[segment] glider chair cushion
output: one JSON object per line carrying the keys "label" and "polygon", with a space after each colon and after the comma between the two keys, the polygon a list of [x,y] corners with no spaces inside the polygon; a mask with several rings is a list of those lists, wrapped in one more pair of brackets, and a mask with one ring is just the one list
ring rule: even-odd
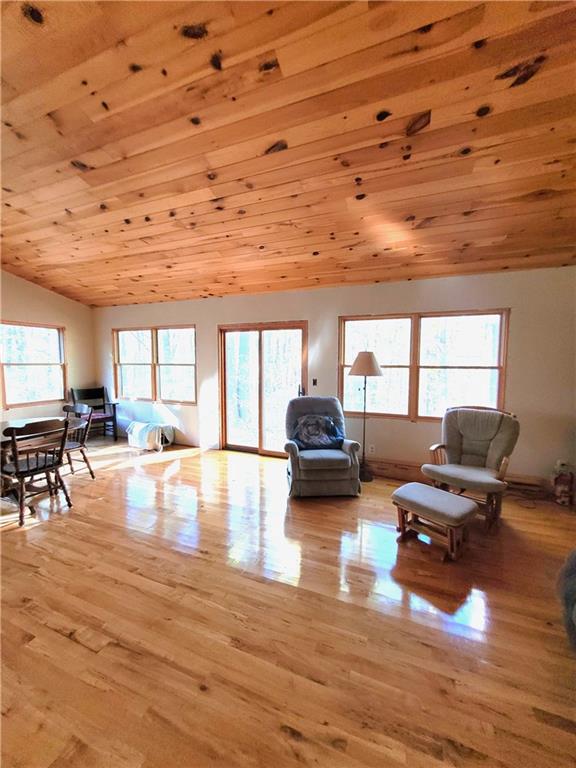
{"label": "glider chair cushion", "polygon": [[438,487],[455,489],[460,492],[467,491],[487,497],[480,508],[486,516],[488,526],[495,522],[500,514],[502,496],[508,485],[504,480],[510,456],[516,444],[519,433],[519,422],[513,414],[494,409],[477,407],[460,407],[447,410],[442,422],[442,444],[431,446],[432,463],[422,465],[423,474],[433,480]]}
{"label": "glider chair cushion", "polygon": [[315,448],[301,449],[293,438],[300,418],[307,415],[323,416],[331,418],[338,432],[345,436],[344,416],[339,400],[334,397],[316,397],[308,396],[292,399],[288,405],[286,416],[286,435],[288,439],[285,446],[288,457],[288,466],[287,470],[290,496],[312,496],[359,495],[360,489],[358,452],[361,446],[355,441],[344,439],[341,448]]}
{"label": "glider chair cushion", "polygon": [[464,488],[482,493],[503,493],[507,487],[507,483],[499,479],[496,470],[486,468],[465,466],[454,464],[435,465],[431,464],[424,464],[421,469],[424,475],[440,483],[444,483],[456,488]]}
{"label": "glider chair cushion", "polygon": [[489,468],[500,471],[502,461],[510,456],[517,442],[519,431],[519,423],[514,415],[494,409],[465,407],[447,409],[442,424],[442,436],[445,447],[448,463]]}

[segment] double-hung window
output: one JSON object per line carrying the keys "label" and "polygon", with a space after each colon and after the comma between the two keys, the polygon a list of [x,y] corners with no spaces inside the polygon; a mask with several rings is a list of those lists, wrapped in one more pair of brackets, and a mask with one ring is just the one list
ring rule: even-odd
{"label": "double-hung window", "polygon": [[344,320],[344,356],[341,368],[343,379],[344,409],[349,412],[361,412],[363,408],[363,378],[347,375],[359,351],[373,351],[381,367],[382,376],[367,378],[366,407],[369,413],[409,416],[409,387],[412,321],[410,317],[374,318],[349,319]]}
{"label": "double-hung window", "polygon": [[7,407],[65,400],[66,376],[64,350],[64,333],[62,328],[5,322],[0,327],[2,336],[0,358],[2,373],[3,399]]}
{"label": "double-hung window", "polygon": [[363,408],[363,378],[347,375],[358,351],[373,351],[382,368],[382,376],[367,379],[367,412],[371,414],[413,419],[440,418],[448,407],[466,405],[503,408],[504,404],[504,386],[508,309],[481,312],[421,313],[398,316],[365,316],[340,318],[340,393],[346,413],[360,413]]}
{"label": "double-hung window", "polygon": [[503,318],[501,312],[485,314],[451,315],[433,315],[420,318],[419,368],[418,381],[418,417],[441,417],[448,407],[464,405],[491,407],[503,407]]}
{"label": "double-hung window", "polygon": [[196,403],[196,371],[195,328],[191,326],[167,328],[161,327],[133,329],[119,329],[114,331],[115,375],[117,397],[123,399],[146,400],[183,403]]}
{"label": "double-hung window", "polygon": [[116,350],[117,356],[116,363],[116,374],[117,394],[119,398],[153,400],[153,366],[152,329],[134,329],[116,331]]}

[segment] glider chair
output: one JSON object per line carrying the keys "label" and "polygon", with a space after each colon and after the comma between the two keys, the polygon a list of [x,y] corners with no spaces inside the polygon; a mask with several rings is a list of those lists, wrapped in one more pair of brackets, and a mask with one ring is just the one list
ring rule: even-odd
{"label": "glider chair", "polygon": [[284,448],[288,455],[288,469],[289,495],[293,497],[306,496],[328,496],[345,495],[358,496],[361,491],[359,476],[360,465],[358,459],[359,443],[345,438],[345,422],[341,404],[336,397],[323,397],[303,396],[290,401],[287,408],[286,419],[286,429],[287,441]]}
{"label": "glider chair", "polygon": [[442,443],[431,446],[431,463],[422,465],[423,474],[434,481],[435,486],[444,490],[452,490],[462,494],[466,492],[479,503],[480,512],[485,515],[487,530],[498,521],[501,513],[502,497],[508,485],[504,480],[510,457],[519,436],[519,423],[514,414],[495,409],[479,407],[459,407],[447,409],[442,422]]}

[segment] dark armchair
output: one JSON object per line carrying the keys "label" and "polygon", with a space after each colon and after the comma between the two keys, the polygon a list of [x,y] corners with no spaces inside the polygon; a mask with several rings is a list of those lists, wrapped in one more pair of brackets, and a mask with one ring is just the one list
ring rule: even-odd
{"label": "dark armchair", "polygon": [[117,403],[110,401],[107,391],[105,387],[93,387],[95,388],[77,389],[70,389],[71,393],[72,401],[74,405],[81,403],[88,405],[92,408],[92,423],[91,428],[97,427],[101,427],[103,436],[110,432],[116,442],[118,437],[117,428],[117,418],[116,411]]}

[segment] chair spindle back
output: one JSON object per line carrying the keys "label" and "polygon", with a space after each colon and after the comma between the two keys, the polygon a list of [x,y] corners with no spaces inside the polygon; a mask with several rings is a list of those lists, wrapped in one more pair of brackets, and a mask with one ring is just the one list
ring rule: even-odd
{"label": "chair spindle back", "polygon": [[43,467],[53,468],[62,466],[65,447],[69,426],[65,420],[53,419],[29,423],[21,427],[11,427],[4,430],[4,434],[10,438],[10,452],[17,474],[33,474]]}
{"label": "chair spindle back", "polygon": [[[77,443],[82,447],[85,447],[86,441],[90,431],[90,427],[92,422],[93,408],[87,404],[81,403],[77,403],[72,405],[64,405],[63,410],[66,415],[66,420],[69,425],[68,440]],[[81,420],[78,422],[71,421],[71,417]]]}

